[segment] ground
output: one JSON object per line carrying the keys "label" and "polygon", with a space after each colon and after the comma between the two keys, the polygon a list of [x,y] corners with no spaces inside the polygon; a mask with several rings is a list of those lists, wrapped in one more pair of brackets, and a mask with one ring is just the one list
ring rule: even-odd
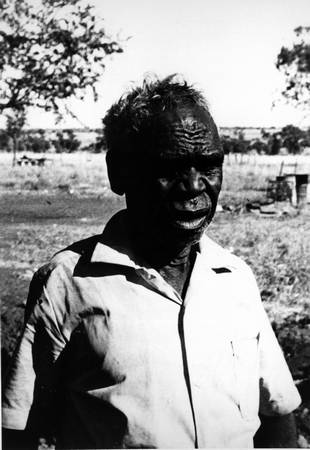
{"label": "ground", "polygon": [[[2,230],[2,240],[0,244],[1,327],[2,339],[2,364],[3,372],[13,350],[21,326],[29,282],[35,270],[57,251],[77,240],[100,232],[110,216],[124,206],[124,200],[112,194],[108,187],[103,155],[62,155],[46,168],[26,167],[10,168],[10,156],[0,153],[0,226]],[[248,202],[263,200],[266,194],[266,180],[278,171],[278,162],[257,159],[253,161],[228,161],[225,166],[225,182],[220,201],[225,210],[217,213],[214,221],[208,230],[208,234],[218,242],[246,260],[252,268],[256,276],[264,304],[286,356],[296,382],[303,396],[303,405],[298,409],[299,446],[310,447],[310,420],[309,416],[310,402],[310,326],[309,305],[310,283],[310,212],[308,208],[302,210],[286,207],[286,214],[265,215],[248,212],[245,206]],[[279,205],[279,211],[284,209]]]}

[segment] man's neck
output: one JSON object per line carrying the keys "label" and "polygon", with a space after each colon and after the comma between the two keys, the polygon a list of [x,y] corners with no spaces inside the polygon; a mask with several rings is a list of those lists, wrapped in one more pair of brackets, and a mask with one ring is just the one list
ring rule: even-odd
{"label": "man's neck", "polygon": [[195,250],[196,244],[190,244],[179,246],[174,246],[167,242],[165,245],[159,245],[155,242],[145,238],[144,240],[141,235],[137,236],[133,232],[132,237],[132,242],[135,249],[135,253],[139,255],[149,265],[158,271],[163,278],[175,289],[182,298],[185,297],[187,286],[194,263],[196,251]]}
{"label": "man's neck", "polygon": [[186,254],[186,257],[181,258],[177,258],[171,261],[166,265],[158,269],[159,272],[164,279],[177,291],[180,296],[184,299],[186,294],[190,278],[191,273],[194,265],[196,255],[193,246],[189,254]]}
{"label": "man's neck", "polygon": [[183,245],[174,245],[170,242],[160,243],[149,239],[140,235],[138,236],[132,233],[132,242],[137,254],[151,266],[158,270],[168,265],[175,266],[186,263],[189,259],[193,243]]}

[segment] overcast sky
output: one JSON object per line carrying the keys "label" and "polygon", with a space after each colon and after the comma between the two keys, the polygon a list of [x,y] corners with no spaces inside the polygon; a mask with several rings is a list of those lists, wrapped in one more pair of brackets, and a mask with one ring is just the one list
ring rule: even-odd
{"label": "overcast sky", "polygon": [[[292,107],[282,105],[272,109],[272,101],[278,97],[284,79],[275,67],[276,56],[282,45],[289,45],[294,37],[293,29],[300,25],[310,25],[310,0],[91,0],[105,21],[106,29],[123,37],[132,37],[126,42],[124,54],[116,55],[109,61],[99,89],[100,100],[95,104],[89,100],[82,102],[73,102],[71,106],[83,124],[93,127],[100,126],[102,117],[109,106],[134,82],[140,81],[145,73],[154,72],[162,76],[177,72],[182,73],[190,81],[203,90],[209,101],[214,116],[219,126],[283,126],[289,123],[297,125],[310,125],[310,117],[305,117]],[[53,125],[51,115],[33,111],[29,117],[29,125],[37,127],[49,127]],[[69,120],[61,125],[72,126],[81,126],[77,122]]]}

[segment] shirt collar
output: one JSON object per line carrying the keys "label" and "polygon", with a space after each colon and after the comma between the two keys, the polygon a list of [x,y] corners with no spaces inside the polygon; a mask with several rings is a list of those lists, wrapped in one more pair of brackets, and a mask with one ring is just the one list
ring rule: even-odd
{"label": "shirt collar", "polygon": [[[112,264],[130,267],[135,269],[150,268],[138,255],[135,255],[127,232],[126,211],[122,210],[112,217],[106,226],[103,233],[94,248],[90,261],[94,263],[103,263]],[[197,251],[200,253],[202,262],[210,268],[214,268],[225,267],[229,269],[234,268],[233,255],[205,235],[203,235],[197,247]]]}
{"label": "shirt collar", "polygon": [[126,221],[126,210],[122,210],[115,214],[107,223],[103,232],[93,250],[90,261],[94,263],[104,263],[113,264],[131,267],[135,267],[135,265],[132,248],[128,234],[126,231],[128,227]]}

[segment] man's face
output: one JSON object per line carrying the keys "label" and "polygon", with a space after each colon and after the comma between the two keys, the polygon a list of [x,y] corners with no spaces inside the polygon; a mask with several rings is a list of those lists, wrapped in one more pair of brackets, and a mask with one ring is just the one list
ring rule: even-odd
{"label": "man's face", "polygon": [[165,241],[170,240],[175,244],[190,244],[198,241],[214,214],[222,180],[222,173],[223,151],[215,141],[211,129],[210,115],[201,109],[189,109],[181,108],[173,111],[165,112],[158,117],[150,144],[143,153],[143,158],[137,161],[135,172],[126,193],[127,206],[136,227],[143,233],[148,233],[151,239],[158,241]]}

